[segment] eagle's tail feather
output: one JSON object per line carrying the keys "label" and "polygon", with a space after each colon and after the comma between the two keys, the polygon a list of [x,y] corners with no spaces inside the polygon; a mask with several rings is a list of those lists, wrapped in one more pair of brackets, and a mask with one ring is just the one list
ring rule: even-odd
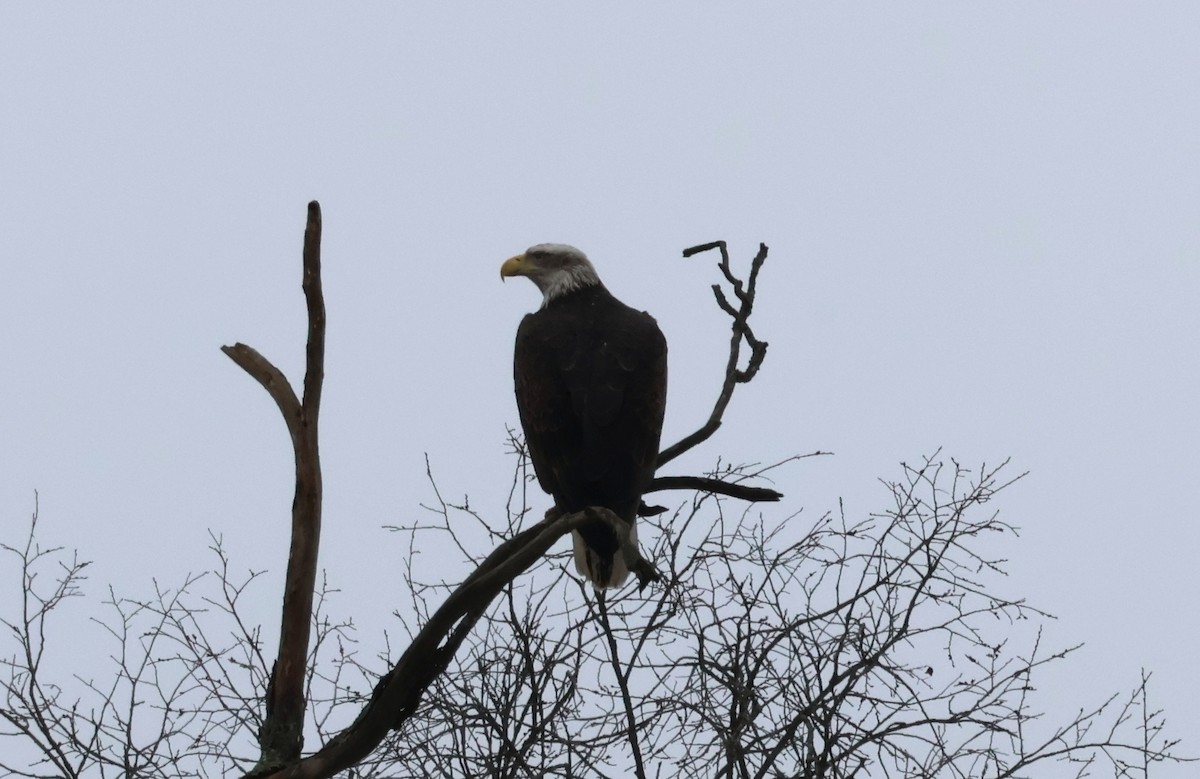
{"label": "eagle's tail feather", "polygon": [[[629,571],[620,550],[606,560],[588,545],[578,531],[573,531],[573,541],[574,559],[578,573],[591,582],[595,588],[600,590],[622,586],[628,577]],[[629,529],[630,543],[637,544],[637,529],[636,524]]]}

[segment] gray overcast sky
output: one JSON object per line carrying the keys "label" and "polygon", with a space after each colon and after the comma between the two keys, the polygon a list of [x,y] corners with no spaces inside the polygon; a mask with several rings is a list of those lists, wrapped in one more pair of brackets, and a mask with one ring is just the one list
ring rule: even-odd
{"label": "gray overcast sky", "polygon": [[[510,380],[511,338],[519,317],[539,303],[532,285],[498,283],[498,263],[532,243],[559,240],[583,247],[617,296],[656,315],[672,346],[667,439],[689,432],[712,403],[726,325],[710,303],[711,261],[680,259],[682,247],[722,237],[747,261],[760,241],[770,244],[757,332],[772,343],[764,374],[738,398],[718,438],[671,472],[823,449],[837,456],[803,463],[780,477],[790,503],[814,518],[844,498],[852,516],[887,506],[878,478],[939,448],[967,464],[1013,457],[1013,470],[1033,473],[997,504],[1023,537],[1002,550],[1012,563],[1007,589],[1060,616],[1047,640],[1088,645],[1042,692],[1067,711],[1133,684],[1144,665],[1174,732],[1200,753],[1195,487],[1200,469],[1200,305],[1200,3],[1073,3],[792,5],[634,4],[601,9],[574,4],[234,5],[4,5],[0,12],[0,364],[0,504],[6,536],[26,520],[38,489],[46,536],[94,557],[93,594],[110,580],[131,593],[206,565],[207,530],[222,533],[240,565],[282,571],[292,483],[287,435],[269,398],[217,349],[246,340],[299,380],[304,330],[298,259],[306,201],[323,202],[329,338],[323,438],[327,504],[322,558],[357,619],[370,627],[393,608],[399,546],[378,527],[411,518],[430,493],[422,474],[427,451],[445,492],[498,511],[510,473],[502,441],[516,418]],[[1160,771],[1156,777],[1189,777],[1194,767]]]}

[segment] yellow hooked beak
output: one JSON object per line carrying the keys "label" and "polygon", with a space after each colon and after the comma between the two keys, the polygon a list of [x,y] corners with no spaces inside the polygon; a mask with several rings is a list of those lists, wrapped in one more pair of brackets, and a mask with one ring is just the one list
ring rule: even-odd
{"label": "yellow hooked beak", "polygon": [[507,277],[526,275],[528,263],[524,255],[518,255],[507,259],[501,266],[500,271],[500,275],[502,282]]}

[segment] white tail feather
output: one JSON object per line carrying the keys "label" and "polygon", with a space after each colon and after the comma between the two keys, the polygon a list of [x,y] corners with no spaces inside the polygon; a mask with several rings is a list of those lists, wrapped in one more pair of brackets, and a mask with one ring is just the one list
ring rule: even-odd
{"label": "white tail feather", "polygon": [[[601,580],[600,575],[601,566],[599,557],[584,541],[578,531],[573,531],[573,553],[577,572],[593,584],[596,589],[604,589],[622,586],[628,577],[629,572],[620,549],[614,556],[612,563],[611,573],[607,581]],[[630,528],[629,541],[636,546],[637,542],[637,528],[635,524]]]}

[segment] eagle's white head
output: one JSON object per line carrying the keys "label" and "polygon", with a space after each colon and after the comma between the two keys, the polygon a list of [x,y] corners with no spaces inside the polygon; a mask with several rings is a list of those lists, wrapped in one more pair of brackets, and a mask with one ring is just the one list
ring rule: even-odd
{"label": "eagle's white head", "polygon": [[512,257],[503,263],[500,270],[501,279],[514,276],[527,276],[543,294],[543,306],[562,295],[575,290],[601,283],[594,267],[585,254],[577,248],[566,244],[545,243],[532,246],[523,254]]}

